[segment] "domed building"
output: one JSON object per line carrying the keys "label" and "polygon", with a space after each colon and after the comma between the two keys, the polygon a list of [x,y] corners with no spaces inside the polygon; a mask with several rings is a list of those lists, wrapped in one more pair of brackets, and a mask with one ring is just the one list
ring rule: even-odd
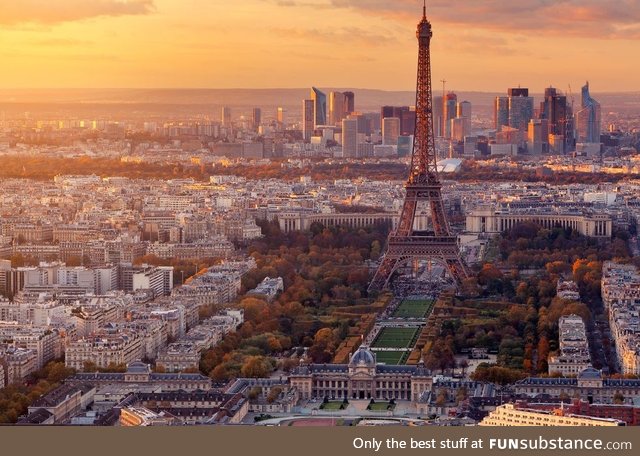
{"label": "domed building", "polygon": [[389,365],[377,363],[375,353],[363,345],[352,354],[348,364],[314,364],[302,365],[293,371],[289,377],[290,384],[298,389],[300,399],[325,398],[336,400],[341,399],[349,399],[404,400],[417,401],[423,392],[432,388],[432,378],[429,372],[421,365]]}
{"label": "domed building", "polygon": [[364,368],[362,367],[371,368],[375,368],[376,362],[376,357],[374,353],[366,346],[361,346],[350,358],[349,367],[352,368]]}

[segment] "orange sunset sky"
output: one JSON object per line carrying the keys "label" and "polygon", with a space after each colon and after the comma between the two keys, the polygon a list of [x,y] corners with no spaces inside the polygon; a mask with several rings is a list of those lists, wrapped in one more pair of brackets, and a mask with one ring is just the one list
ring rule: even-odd
{"label": "orange sunset sky", "polygon": [[[197,88],[345,87],[411,90],[415,85],[416,46],[415,27],[421,14],[422,2],[415,0],[0,0],[0,88],[138,87]],[[575,91],[588,79],[594,91],[640,91],[640,0],[428,0],[426,12],[433,25],[432,60],[434,82],[446,78],[449,87],[461,90],[499,91],[520,84],[538,92],[550,84],[564,89],[570,83]]]}

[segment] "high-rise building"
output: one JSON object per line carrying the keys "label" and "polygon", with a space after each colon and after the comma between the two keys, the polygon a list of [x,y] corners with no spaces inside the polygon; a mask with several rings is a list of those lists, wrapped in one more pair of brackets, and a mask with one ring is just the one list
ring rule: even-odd
{"label": "high-rise building", "polygon": [[223,106],[221,110],[221,119],[223,126],[227,126],[231,125],[231,108],[226,106]]}
{"label": "high-rise building", "polygon": [[500,131],[503,126],[509,126],[509,97],[496,97],[494,104],[494,127],[496,131]]}
{"label": "high-rise building", "polygon": [[398,157],[405,157],[411,155],[413,144],[413,135],[407,136],[401,135],[398,139]]}
{"label": "high-rise building", "polygon": [[311,89],[311,99],[314,104],[314,128],[320,125],[327,125],[327,97],[323,92],[313,86]]}
{"label": "high-rise building", "polygon": [[252,113],[252,125],[254,130],[257,130],[261,123],[261,108],[253,108]]}
{"label": "high-rise building", "polygon": [[329,125],[339,125],[346,116],[346,98],[344,94],[340,92],[330,92],[329,97]]}
{"label": "high-rise building", "polygon": [[463,101],[458,103],[457,108],[457,117],[462,118],[463,120],[463,124],[464,132],[463,137],[471,134],[471,127],[472,107],[471,103],[467,101]]}
{"label": "high-rise building", "polygon": [[457,117],[450,120],[450,130],[451,134],[450,139],[460,142],[464,141],[465,133],[465,119],[461,117]]}
{"label": "high-rise building", "polygon": [[358,120],[355,118],[342,119],[342,149],[344,158],[355,157],[357,156],[358,137]]}
{"label": "high-rise building", "polygon": [[508,125],[512,128],[525,132],[527,131],[529,121],[533,118],[533,108],[534,104],[533,97],[529,97],[529,92],[527,88],[510,88],[508,91],[509,115],[509,121]]}
{"label": "high-rise building", "polygon": [[589,84],[588,82],[582,87],[581,108],[575,115],[577,138],[577,142],[584,143],[600,143],[601,121],[601,104],[591,97],[589,91]]}
{"label": "high-rise building", "polygon": [[308,142],[313,134],[314,128],[314,116],[315,114],[314,109],[315,105],[314,100],[303,100],[303,108],[302,125],[303,139]]}
{"label": "high-rise building", "polygon": [[547,119],[548,123],[549,134],[555,136],[554,143],[558,142],[558,137],[562,137],[563,147],[558,147],[557,143],[554,150],[559,153],[565,153],[573,149],[574,135],[571,108],[567,103],[567,98],[556,89],[551,86],[545,90],[544,100],[540,106],[540,118]]}
{"label": "high-rise building", "polygon": [[348,91],[343,93],[343,94],[345,98],[345,117],[352,113],[353,112],[355,112],[355,95],[352,91]]}
{"label": "high-rise building", "polygon": [[385,118],[390,118],[395,117],[400,119],[400,135],[414,135],[416,114],[415,108],[407,106],[384,106],[381,108],[380,119],[380,128],[382,128],[382,120]]}
{"label": "high-rise building", "polygon": [[398,138],[400,135],[400,119],[396,117],[389,117],[383,119],[382,125],[382,129],[383,145],[393,145],[397,146],[398,142]]}
{"label": "high-rise building", "polygon": [[528,125],[527,148],[528,152],[533,155],[539,155],[548,152],[548,123],[546,119],[531,119]]}
{"label": "high-rise building", "polygon": [[279,130],[285,129],[286,125],[286,110],[282,107],[278,107],[277,110],[277,125]]}
{"label": "high-rise building", "polygon": [[437,96],[433,98],[433,113],[434,129],[437,137],[442,135],[443,110],[443,96]]}
{"label": "high-rise building", "polygon": [[391,118],[395,117],[400,118],[400,107],[388,106],[382,106],[381,109],[381,120],[380,129],[382,129],[382,120],[386,118]]}
{"label": "high-rise building", "polygon": [[415,133],[416,115],[415,107],[410,107],[407,109],[402,111],[400,119],[401,124],[400,127],[402,135],[412,135]]}
{"label": "high-rise building", "polygon": [[451,120],[455,118],[457,113],[457,94],[450,92],[446,96],[443,102],[443,126],[444,128],[442,137],[449,138],[451,137]]}

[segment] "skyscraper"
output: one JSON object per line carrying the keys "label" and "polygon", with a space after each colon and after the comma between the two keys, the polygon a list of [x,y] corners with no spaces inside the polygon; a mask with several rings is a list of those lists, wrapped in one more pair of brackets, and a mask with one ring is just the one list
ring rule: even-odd
{"label": "skyscraper", "polygon": [[278,107],[277,110],[277,125],[279,130],[281,130],[285,128],[286,120],[286,110],[282,107]]}
{"label": "skyscraper", "polygon": [[231,124],[231,108],[226,106],[223,106],[221,110],[221,120],[223,125],[228,126]]}
{"label": "skyscraper", "polygon": [[315,105],[314,100],[303,100],[303,108],[302,125],[303,139],[308,142],[313,134],[314,128],[314,107]]}
{"label": "skyscraper", "polygon": [[329,97],[329,125],[339,125],[346,116],[346,98],[344,94],[340,92],[330,92]]}
{"label": "skyscraper", "polygon": [[355,112],[355,95],[352,91],[348,91],[343,93],[343,94],[345,98],[345,117],[347,116],[353,112]]}
{"label": "skyscraper", "polygon": [[533,98],[529,96],[528,88],[510,88],[508,91],[509,115],[509,121],[508,125],[523,132],[527,131],[529,122],[534,115],[533,108],[534,103]]}
{"label": "skyscraper", "polygon": [[465,136],[466,136],[465,131],[465,119],[461,117],[457,117],[450,120],[451,139],[459,142],[463,141]]}
{"label": "skyscraper", "polygon": [[433,98],[433,110],[434,128],[436,136],[440,137],[442,134],[443,110],[443,96],[437,96]]}
{"label": "skyscraper", "polygon": [[457,117],[463,119],[463,137],[471,134],[471,127],[472,107],[471,103],[467,101],[463,101],[458,103],[457,108]]}
{"label": "skyscraper", "polygon": [[443,104],[443,137],[447,138],[451,138],[451,120],[456,117],[457,109],[457,95],[451,92],[446,95]]}
{"label": "skyscraper", "polygon": [[252,121],[253,129],[256,130],[258,129],[261,123],[261,108],[253,108],[252,113]]}
{"label": "skyscraper", "polygon": [[415,107],[408,107],[408,109],[404,109],[401,113],[400,122],[401,135],[413,135],[415,131],[416,119],[416,112]]}
{"label": "skyscraper", "polygon": [[576,121],[577,142],[584,143],[600,143],[601,121],[601,106],[597,101],[590,96],[588,81],[585,86],[582,87],[581,108],[575,115]]}
{"label": "skyscraper", "polygon": [[314,128],[320,125],[327,125],[327,97],[323,92],[313,86],[311,89],[311,99],[314,104]]}
{"label": "skyscraper", "polygon": [[548,152],[548,123],[546,119],[531,119],[528,125],[527,148],[529,154],[538,155]]}
{"label": "skyscraper", "polygon": [[509,126],[509,97],[496,97],[494,104],[494,127],[496,131],[500,131],[502,126]]}
{"label": "skyscraper", "polygon": [[540,106],[540,118],[547,119],[549,134],[558,137],[562,137],[564,145],[562,148],[556,146],[555,150],[558,152],[567,152],[572,150],[574,138],[571,108],[567,103],[566,96],[562,95],[557,89],[550,87],[545,90],[544,100]]}
{"label": "skyscraper", "polygon": [[398,142],[398,138],[400,135],[400,119],[396,117],[389,117],[383,119],[382,126],[382,137],[383,145],[392,145],[397,146]]}
{"label": "skyscraper", "polygon": [[342,119],[342,149],[344,158],[355,157],[357,156],[358,134],[358,120],[354,118]]}
{"label": "skyscraper", "polygon": [[400,119],[400,135],[414,135],[416,114],[415,109],[408,106],[384,106],[381,108],[380,119],[380,128],[382,128],[382,120],[385,118],[390,118],[395,117]]}

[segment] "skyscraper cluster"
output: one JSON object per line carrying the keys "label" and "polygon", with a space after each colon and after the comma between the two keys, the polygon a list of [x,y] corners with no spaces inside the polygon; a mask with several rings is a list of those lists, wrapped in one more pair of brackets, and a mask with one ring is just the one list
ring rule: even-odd
{"label": "skyscraper cluster", "polygon": [[322,126],[340,126],[342,121],[355,111],[355,97],[354,93],[349,91],[343,92],[330,92],[327,104],[327,97],[325,93],[312,86],[310,93],[310,99],[303,100],[303,119],[302,126],[304,140],[309,141],[313,135],[314,130]]}
{"label": "skyscraper cluster", "polygon": [[507,97],[496,97],[494,105],[494,118],[496,133],[496,144],[513,144],[526,149],[529,154],[537,155],[545,153],[568,153],[575,149],[576,143],[600,144],[601,112],[600,104],[590,96],[588,82],[582,89],[581,107],[574,115],[572,103],[565,94],[553,87],[546,88],[538,110],[534,113],[534,102],[527,88],[509,88]]}

